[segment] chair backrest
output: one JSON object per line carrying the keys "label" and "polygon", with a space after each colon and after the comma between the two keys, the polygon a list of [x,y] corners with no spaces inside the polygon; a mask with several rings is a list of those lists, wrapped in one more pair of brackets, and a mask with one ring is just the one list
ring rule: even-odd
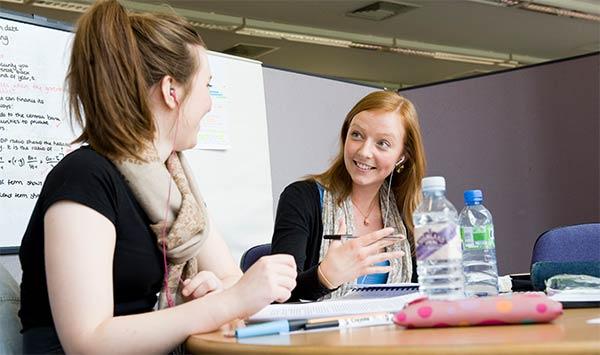
{"label": "chair backrest", "polygon": [[244,272],[248,269],[261,257],[267,255],[271,254],[271,244],[269,243],[267,244],[263,244],[254,246],[249,249],[242,255],[240,263],[240,269]]}
{"label": "chair backrest", "polygon": [[541,261],[564,262],[587,261],[600,261],[600,223],[591,223],[589,224],[583,224],[559,227],[547,231],[538,237],[533,248],[532,259],[531,265]]}
{"label": "chair backrest", "polygon": [[20,293],[18,285],[10,273],[0,263],[0,350],[0,354],[22,354],[22,337],[20,333],[21,324],[17,314],[20,307]]}

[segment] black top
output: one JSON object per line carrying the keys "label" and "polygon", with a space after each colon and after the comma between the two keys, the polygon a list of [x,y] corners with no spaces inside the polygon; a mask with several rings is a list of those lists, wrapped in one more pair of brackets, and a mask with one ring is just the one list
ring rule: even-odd
{"label": "black top", "polygon": [[[300,299],[313,300],[320,298],[330,292],[318,279],[317,268],[319,264],[319,256],[323,232],[321,197],[316,182],[312,181],[299,181],[288,185],[280,195],[272,240],[272,254],[282,253],[292,255],[297,265],[298,276],[296,280],[297,284],[289,301],[296,301]],[[412,281],[417,282],[415,258],[413,257],[413,270]]]}
{"label": "black top", "polygon": [[319,264],[319,255],[323,231],[323,226],[321,218],[321,211],[320,194],[316,183],[312,181],[298,181],[287,186],[280,196],[277,211],[271,249],[272,254],[282,253],[292,255],[296,262],[298,274],[296,281],[297,285],[288,301],[296,301],[300,299],[313,300],[320,298],[330,292],[318,279],[317,268]]}
{"label": "black top", "polygon": [[[160,291],[164,273],[161,250],[156,246],[156,239],[149,227],[150,221],[127,185],[123,177],[112,162],[88,147],[82,147],[63,158],[52,170],[47,177],[23,238],[19,255],[23,273],[21,287],[21,308],[19,312],[24,332],[35,327],[54,327],[49,301],[45,270],[44,247],[44,215],[51,205],[62,200],[69,200],[86,206],[98,212],[111,221],[116,230],[116,241],[113,259],[113,286],[114,316],[133,314],[151,311],[157,300],[156,294]],[[84,233],[80,238],[89,238]],[[66,294],[72,291],[65,289]]]}

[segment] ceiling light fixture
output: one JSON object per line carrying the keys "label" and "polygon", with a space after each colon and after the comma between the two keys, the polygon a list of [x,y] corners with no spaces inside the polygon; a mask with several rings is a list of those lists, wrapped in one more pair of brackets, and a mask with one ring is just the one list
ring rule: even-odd
{"label": "ceiling light fixture", "polygon": [[35,1],[29,1],[33,6],[45,8],[61,10],[66,11],[84,13],[90,6],[90,4],[79,3],[73,2],[64,1],[42,0],[37,0]]}
{"label": "ceiling light fixture", "polygon": [[469,0],[472,2],[480,3],[490,5],[510,7],[547,14],[584,20],[598,22],[600,22],[600,5],[578,0],[491,0]]}
{"label": "ceiling light fixture", "polygon": [[278,39],[314,44],[324,45],[336,47],[349,48],[352,42],[350,41],[324,37],[304,34],[276,31],[247,27],[243,27],[234,32],[237,34]]}
{"label": "ceiling light fixture", "polygon": [[600,22],[600,16],[583,12],[554,7],[553,6],[541,5],[533,3],[525,3],[521,5],[520,4],[519,8],[539,12],[550,14],[558,16],[568,17],[591,21]]}
{"label": "ceiling light fixture", "polygon": [[242,27],[234,32],[238,34],[285,40],[345,48],[350,48],[395,53],[414,56],[424,57],[432,59],[445,60],[475,64],[490,65],[512,68],[522,65],[519,61],[514,60],[510,55],[505,55],[505,58],[497,58],[446,52],[403,47],[399,46],[381,45],[365,43],[319,36],[300,34],[280,31],[266,30],[248,27]]}

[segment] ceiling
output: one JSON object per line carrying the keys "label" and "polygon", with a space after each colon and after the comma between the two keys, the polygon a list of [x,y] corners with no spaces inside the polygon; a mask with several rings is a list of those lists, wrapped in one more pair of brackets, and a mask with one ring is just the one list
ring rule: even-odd
{"label": "ceiling", "polygon": [[[378,21],[351,17],[346,14],[376,1],[342,0],[318,1],[305,0],[235,1],[231,0],[209,1],[174,0],[170,1],[123,1],[132,10],[158,11],[166,8],[160,5],[166,3],[177,12],[198,24],[198,28],[210,50],[224,51],[238,44],[267,46],[275,49],[256,58],[269,66],[369,83],[390,88],[408,87],[579,55],[600,50],[600,0],[536,0],[530,1],[508,0],[388,0],[386,2],[415,5],[412,10]],[[91,1],[0,0],[0,8],[38,15],[72,24]],[[525,10],[522,5],[531,3],[551,6],[593,14],[597,20],[587,20]],[[378,49],[349,48],[318,44],[323,38],[352,43],[352,47],[360,46]],[[299,41],[288,37],[276,38],[264,38],[266,31],[272,37],[274,32],[305,36]],[[243,34],[245,28],[256,28],[264,31],[260,36]],[[496,64],[477,64],[478,58],[494,59]],[[450,57],[432,57],[430,53],[450,53]],[[514,6],[504,6],[509,3],[520,3]],[[393,48],[404,49],[395,52]]]}

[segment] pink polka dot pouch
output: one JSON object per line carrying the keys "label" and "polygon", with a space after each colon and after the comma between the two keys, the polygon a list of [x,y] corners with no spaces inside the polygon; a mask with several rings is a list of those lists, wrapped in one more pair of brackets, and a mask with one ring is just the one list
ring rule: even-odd
{"label": "pink polka dot pouch", "polygon": [[551,321],[562,314],[562,303],[552,300],[542,293],[516,293],[516,294],[488,297],[477,297],[451,301],[420,299],[409,304],[401,311],[395,314],[394,319],[395,324],[411,328],[496,325],[542,323]]}

